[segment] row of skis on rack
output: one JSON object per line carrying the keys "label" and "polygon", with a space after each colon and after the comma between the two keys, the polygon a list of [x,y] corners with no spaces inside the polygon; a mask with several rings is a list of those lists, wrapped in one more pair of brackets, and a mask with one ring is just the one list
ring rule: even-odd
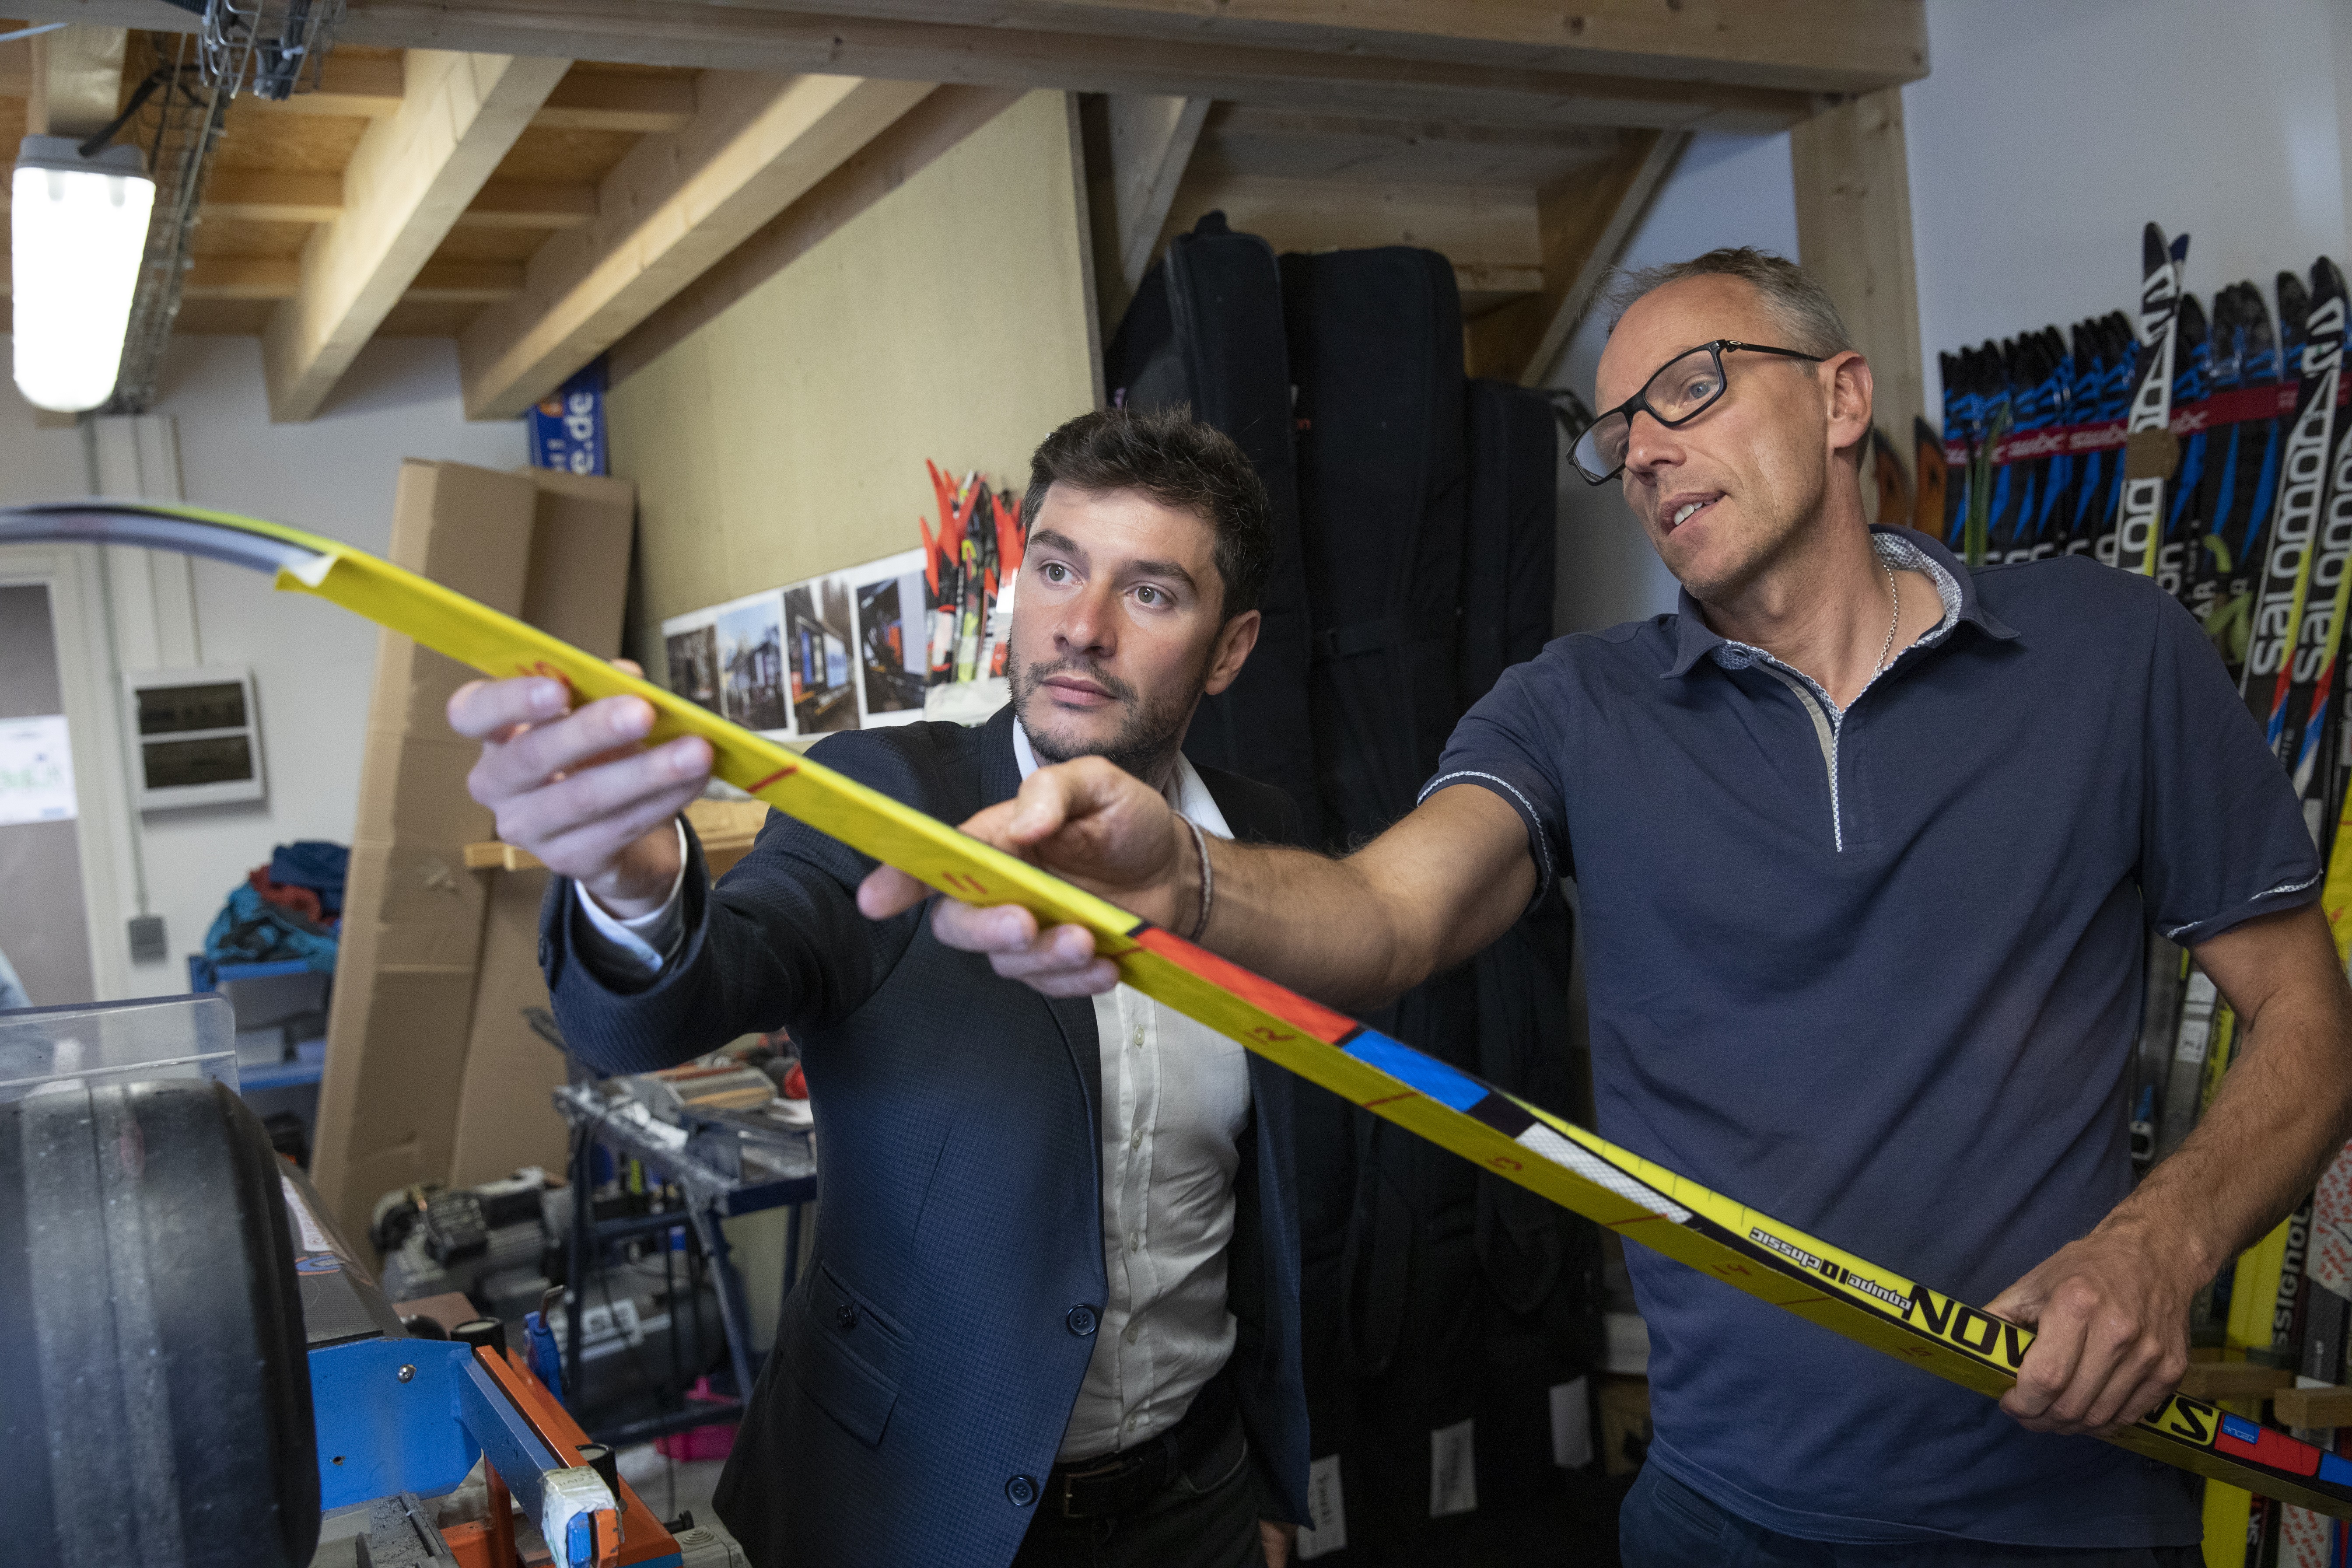
{"label": "row of skis on rack", "polygon": [[[2323,256],[2304,275],[2282,270],[2269,296],[2252,280],[2221,288],[2208,309],[2179,286],[2189,244],[2149,225],[2143,237],[2143,288],[2136,320],[2121,311],[1941,356],[1945,427],[1939,454],[1922,442],[1922,462],[1945,461],[1944,538],[1974,566],[2076,553],[2152,576],[2202,623],[2298,792],[2328,872],[2323,900],[2342,958],[2352,944],[2352,835],[2341,834],[2352,733],[2343,723],[2345,662],[2338,658],[2352,584],[2352,421],[2344,414],[2347,284],[2336,263]],[[2352,1314],[2352,1157],[2340,1157],[2293,1215],[2199,1293],[2191,1324],[2198,1342],[2326,1384],[2346,1383]],[[2230,1005],[2181,949],[2152,937],[2143,1023],[2130,1092],[2133,1157],[2142,1170],[2178,1149],[2211,1101],[2243,1041]],[[2227,1488],[2208,1496],[2208,1561],[2255,1568],[2348,1568],[2352,1548],[2344,1525]],[[2352,1453],[2352,1427],[2297,1434]],[[2226,1546],[2243,1528],[2244,1557]]]}

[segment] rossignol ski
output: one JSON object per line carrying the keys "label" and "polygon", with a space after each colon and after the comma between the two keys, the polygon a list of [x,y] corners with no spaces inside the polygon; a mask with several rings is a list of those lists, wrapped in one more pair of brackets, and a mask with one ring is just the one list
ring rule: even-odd
{"label": "rossignol ski", "polygon": [[2189,237],[2181,235],[2168,245],[2161,228],[2150,222],[2144,230],[2140,328],[2144,342],[2136,366],[2124,464],[2124,487],[2116,525],[2114,563],[2123,570],[2147,575],[2155,573],[2165,517],[2163,503],[2166,482],[2173,469],[2178,449],[2169,426],[2175,362],[2177,312],[2180,297],[2180,269],[2188,251]]}

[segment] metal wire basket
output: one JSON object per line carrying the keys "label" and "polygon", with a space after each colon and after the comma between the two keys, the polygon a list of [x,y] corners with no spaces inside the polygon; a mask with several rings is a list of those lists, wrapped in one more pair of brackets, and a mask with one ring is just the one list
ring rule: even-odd
{"label": "metal wire basket", "polygon": [[230,97],[246,90],[264,100],[283,100],[298,91],[314,89],[344,9],[343,0],[206,0],[197,32],[199,61],[205,83]]}
{"label": "metal wire basket", "polygon": [[153,65],[119,132],[122,140],[140,146],[157,186],[144,259],[133,300],[114,395],[107,408],[113,413],[143,413],[155,399],[160,363],[179,310],[192,232],[205,174],[220,134],[229,93],[206,85],[197,41],[186,34],[147,35],[148,54]]}

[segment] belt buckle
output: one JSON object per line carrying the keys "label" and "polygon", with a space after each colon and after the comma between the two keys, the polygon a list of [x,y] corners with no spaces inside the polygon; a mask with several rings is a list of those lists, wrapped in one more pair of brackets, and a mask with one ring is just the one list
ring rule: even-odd
{"label": "belt buckle", "polygon": [[1117,1475],[1127,1464],[1126,1457],[1115,1452],[1088,1469],[1064,1471],[1057,1507],[1062,1517],[1074,1521],[1089,1517],[1072,1510],[1074,1483],[1081,1479],[1093,1480]]}

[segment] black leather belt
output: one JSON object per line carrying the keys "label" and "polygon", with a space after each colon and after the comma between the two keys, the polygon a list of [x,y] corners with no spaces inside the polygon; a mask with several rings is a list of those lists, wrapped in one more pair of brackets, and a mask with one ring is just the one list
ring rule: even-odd
{"label": "black leather belt", "polygon": [[1057,1464],[1049,1472],[1043,1502],[1051,1513],[1068,1519],[1090,1519],[1125,1513],[1144,1503],[1185,1470],[1199,1463],[1223,1438],[1235,1413],[1233,1397],[1223,1374],[1203,1384],[1184,1416],[1168,1431],[1132,1448],[1098,1458]]}

